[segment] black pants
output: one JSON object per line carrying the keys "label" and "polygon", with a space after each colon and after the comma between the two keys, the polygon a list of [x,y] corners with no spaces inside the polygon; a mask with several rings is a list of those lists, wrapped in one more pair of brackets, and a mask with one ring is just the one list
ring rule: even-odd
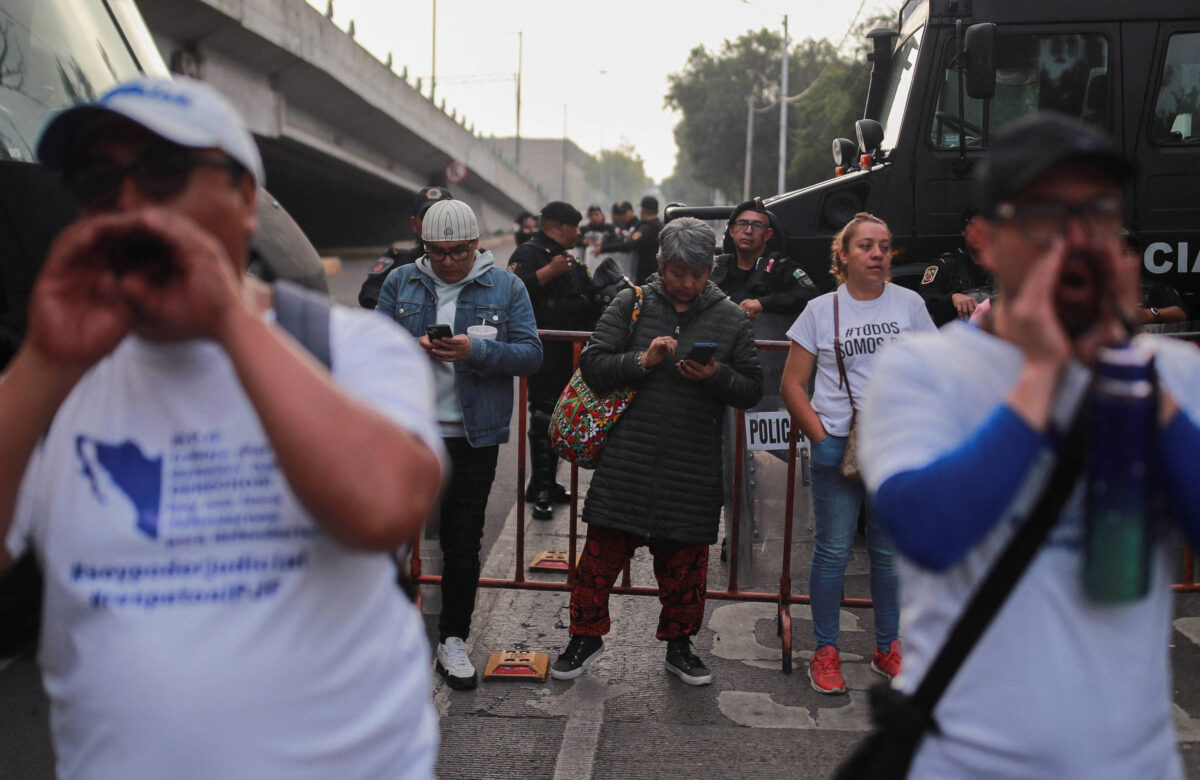
{"label": "black pants", "polygon": [[439,620],[440,641],[452,636],[468,638],[481,566],[479,556],[488,497],[495,476],[499,445],[472,448],[466,438],[445,438],[443,442],[449,454],[452,466],[452,475],[440,508],[440,543],[443,556],[442,583],[442,608]]}

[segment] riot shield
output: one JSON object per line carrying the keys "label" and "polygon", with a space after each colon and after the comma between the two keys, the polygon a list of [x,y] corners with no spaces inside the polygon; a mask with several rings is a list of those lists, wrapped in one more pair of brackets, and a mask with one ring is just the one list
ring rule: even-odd
{"label": "riot shield", "polygon": [[[738,585],[741,590],[773,590],[778,584],[782,567],[787,479],[787,453],[790,419],[779,391],[787,351],[758,350],[764,378],[764,393],[759,403],[745,413],[745,424],[741,439],[742,460],[740,473],[735,473],[736,410],[727,409],[723,450],[723,468],[726,475],[723,515],[727,542],[732,545],[733,479],[740,479],[738,567]],[[798,445],[793,527],[793,549],[811,549],[812,519],[808,442],[801,434]],[[786,340],[786,332],[795,320],[794,316],[760,313],[754,321],[756,340]]]}

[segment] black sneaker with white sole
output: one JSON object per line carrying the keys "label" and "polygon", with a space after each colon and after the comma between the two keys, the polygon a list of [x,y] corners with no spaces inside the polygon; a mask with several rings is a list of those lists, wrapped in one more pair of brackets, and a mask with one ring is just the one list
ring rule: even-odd
{"label": "black sneaker with white sole", "polygon": [[690,685],[703,685],[710,684],[712,680],[711,672],[693,651],[689,636],[667,641],[666,669],[677,676],[686,683]]}
{"label": "black sneaker with white sole", "polygon": [[574,635],[563,652],[552,665],[550,671],[553,678],[561,680],[573,679],[583,674],[589,665],[593,662],[603,649],[603,640],[599,637]]}

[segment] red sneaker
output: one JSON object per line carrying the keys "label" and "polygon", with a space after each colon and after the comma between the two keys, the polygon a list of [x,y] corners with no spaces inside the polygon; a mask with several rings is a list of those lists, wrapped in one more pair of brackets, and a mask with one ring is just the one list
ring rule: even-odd
{"label": "red sneaker", "polygon": [[899,640],[894,640],[891,644],[887,653],[881,652],[877,647],[874,651],[870,669],[890,679],[895,678],[900,672],[902,661],[901,645]]}
{"label": "red sneaker", "polygon": [[845,682],[840,670],[841,664],[840,656],[837,649],[832,646],[821,646],[812,656],[809,663],[808,672],[812,688],[819,693],[832,695],[845,693]]}

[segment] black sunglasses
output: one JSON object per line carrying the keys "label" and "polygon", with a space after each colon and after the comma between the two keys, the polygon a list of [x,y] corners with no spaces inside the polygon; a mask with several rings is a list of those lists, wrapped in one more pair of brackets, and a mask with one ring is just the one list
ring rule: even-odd
{"label": "black sunglasses", "polygon": [[242,165],[223,153],[175,148],[152,147],[147,149],[132,162],[126,165],[119,165],[107,158],[95,157],[70,166],[64,171],[63,184],[85,210],[102,210],[111,207],[116,201],[123,181],[129,176],[143,195],[155,201],[164,201],[179,193],[187,184],[193,170],[198,167],[213,167],[227,170],[234,179],[245,170]]}

